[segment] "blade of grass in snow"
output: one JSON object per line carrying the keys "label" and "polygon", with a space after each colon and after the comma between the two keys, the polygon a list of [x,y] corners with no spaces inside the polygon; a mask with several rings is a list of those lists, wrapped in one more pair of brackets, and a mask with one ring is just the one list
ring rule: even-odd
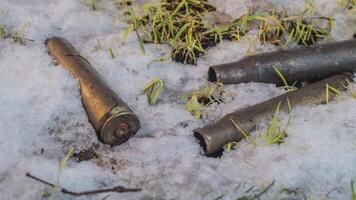
{"label": "blade of grass in snow", "polygon": [[289,36],[284,46],[284,48],[288,47],[289,44],[293,36],[295,29],[293,29],[289,35]]}
{"label": "blade of grass in snow", "polygon": [[111,47],[110,46],[109,51],[110,55],[112,59],[115,59],[115,56],[113,51]]}
{"label": "blade of grass in snow", "polygon": [[12,42],[14,43],[18,43],[24,45],[26,40],[30,41],[34,41],[30,39],[24,37],[24,33],[26,29],[27,28],[31,25],[30,23],[26,23],[19,31],[15,31],[11,33]]}
{"label": "blade of grass in snow", "polygon": [[160,56],[155,59],[151,61],[150,62],[149,64],[157,62],[162,62],[169,61],[171,56],[172,55],[168,54],[166,55]]}
{"label": "blade of grass in snow", "polygon": [[351,193],[351,198],[352,200],[356,200],[356,190],[354,185],[354,181],[352,180],[350,181]]}
{"label": "blade of grass in snow", "polygon": [[326,84],[326,92],[325,90],[326,94],[326,103],[330,102],[329,101],[329,91],[331,91],[335,93],[337,95],[341,95],[342,92],[339,90],[333,87],[328,84]]}
{"label": "blade of grass in snow", "polygon": [[0,38],[4,38],[5,37],[7,33],[7,29],[5,25],[1,24],[0,25]]}
{"label": "blade of grass in snow", "polygon": [[145,50],[144,43],[142,39],[138,33],[136,29],[135,32],[139,43],[140,49],[143,54],[145,54]]}
{"label": "blade of grass in snow", "polygon": [[277,129],[280,123],[278,115],[281,102],[279,102],[277,106],[276,110],[273,116],[273,118],[271,122],[271,124],[267,130],[268,140],[268,144],[273,144],[280,139],[281,135],[280,133],[279,135],[279,130],[277,133]]}
{"label": "blade of grass in snow", "polygon": [[202,107],[198,101],[197,95],[192,95],[194,96],[191,96],[189,101],[187,102],[185,106],[185,110],[192,113],[195,118],[199,119],[201,117],[201,113]]}
{"label": "blade of grass in snow", "polygon": [[82,3],[86,6],[92,11],[98,11],[100,9],[99,2],[98,4],[97,0],[82,0]]}
{"label": "blade of grass in snow", "polygon": [[277,67],[273,65],[274,66],[272,66],[274,70],[280,78],[285,86],[284,87],[288,93],[289,92],[296,90],[297,89],[293,86],[297,83],[296,82],[292,84],[294,85],[290,86],[289,86],[287,81],[283,75]]}
{"label": "blade of grass in snow", "polygon": [[62,171],[65,167],[70,157],[72,156],[73,152],[73,148],[71,148],[64,158],[59,163],[59,167],[57,176],[54,186],[51,191],[50,194],[49,199],[52,200],[53,198],[54,193],[56,192],[60,182],[60,176]]}
{"label": "blade of grass in snow", "polygon": [[175,44],[181,36],[183,32],[187,29],[190,24],[191,23],[186,23],[177,33],[173,39],[172,42]]}
{"label": "blade of grass in snow", "polygon": [[289,98],[287,98],[287,102],[290,115],[289,113],[289,115],[288,120],[285,127],[287,128],[290,124],[292,120],[293,115],[292,112],[292,108]]}
{"label": "blade of grass in snow", "polygon": [[189,101],[187,102],[185,110],[191,112],[195,117],[200,118],[200,117],[203,112],[206,113],[209,111],[206,109],[215,103],[219,104],[223,102],[226,97],[226,95],[228,92],[223,86],[223,84],[219,83],[210,83],[206,85],[204,85],[198,89],[193,90],[189,92],[182,94],[181,97],[184,98],[188,97]]}
{"label": "blade of grass in snow", "polygon": [[253,190],[255,192],[252,192],[254,194],[248,194],[241,197],[237,198],[237,200],[258,200],[272,188],[275,183],[275,181],[272,181],[271,183],[261,190],[259,190],[255,191],[252,189],[254,188],[252,187],[244,193],[249,193]]}
{"label": "blade of grass in snow", "polygon": [[160,93],[163,91],[164,87],[164,82],[162,79],[158,78],[154,78],[154,79],[149,82],[149,83],[142,87],[141,91],[147,93],[147,96],[149,104],[152,105],[156,104],[156,102]]}
{"label": "blade of grass in snow", "polygon": [[277,143],[282,143],[284,140],[288,135],[287,131],[286,130],[290,124],[292,120],[292,107],[288,98],[287,97],[287,101],[289,112],[290,113],[286,124],[285,127],[283,127],[279,118],[279,112],[281,104],[281,102],[279,102],[276,109],[270,124],[268,128],[267,129],[266,135],[267,137],[267,143],[271,145]]}
{"label": "blade of grass in snow", "polygon": [[247,140],[247,141],[256,146],[257,144],[255,140],[254,140],[252,136],[242,129],[237,123],[238,122],[235,122],[231,117],[230,119],[231,121],[237,130],[241,132]]}
{"label": "blade of grass in snow", "polygon": [[239,145],[239,143],[237,142],[231,142],[227,143],[224,147],[225,151],[231,151],[232,149],[235,145]]}

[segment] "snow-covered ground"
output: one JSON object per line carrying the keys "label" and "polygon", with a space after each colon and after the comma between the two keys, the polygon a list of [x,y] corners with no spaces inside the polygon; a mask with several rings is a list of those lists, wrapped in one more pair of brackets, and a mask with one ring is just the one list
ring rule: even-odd
{"label": "snow-covered ground", "polygon": [[[346,95],[335,101],[325,105],[299,107],[294,110],[293,122],[288,129],[289,136],[282,145],[266,145],[262,142],[255,147],[243,140],[237,149],[227,152],[220,158],[209,158],[204,156],[197,140],[193,137],[192,130],[214,121],[233,110],[245,107],[281,94],[283,90],[271,84],[251,83],[227,86],[233,97],[228,103],[218,106],[205,120],[198,120],[184,110],[184,102],[178,98],[180,94],[206,84],[206,71],[210,65],[237,60],[252,51],[259,52],[274,50],[274,46],[252,42],[248,36],[238,42],[225,42],[208,50],[195,67],[171,62],[151,63],[155,58],[169,53],[169,47],[162,45],[146,45],[146,55],[141,54],[135,34],[131,34],[127,41],[123,40],[122,32],[126,25],[122,20],[122,12],[116,9],[113,1],[107,0],[99,1],[101,8],[98,12],[92,12],[78,0],[0,0],[0,23],[6,25],[10,31],[20,30],[25,26],[24,36],[35,41],[23,45],[11,43],[11,39],[0,39],[0,199],[41,199],[51,188],[24,176],[27,172],[54,183],[58,172],[58,163],[66,154],[69,148],[74,148],[76,152],[93,147],[99,156],[95,160],[79,162],[72,158],[61,174],[61,187],[77,191],[111,187],[117,185],[142,188],[141,192],[120,194],[112,193],[105,199],[217,199],[238,199],[249,187],[263,188],[274,180],[275,184],[263,199],[280,199],[287,196],[280,193],[281,187],[303,192],[288,196],[302,199],[306,196],[311,199],[351,199],[350,179],[356,181],[356,100]],[[103,76],[113,89],[126,101],[139,117],[142,127],[137,135],[124,144],[112,148],[99,142],[81,104],[78,84],[69,73],[60,66],[56,66],[48,55],[44,42],[46,38],[54,35],[65,37],[82,53]],[[335,26],[328,41],[350,39],[356,31],[356,13],[347,12],[331,0],[315,0],[316,9],[322,14],[335,17]],[[305,5],[304,1],[284,0],[252,1],[244,0],[213,0],[218,9],[235,17],[256,2],[279,9],[283,8],[292,13],[299,13]],[[146,95],[140,93],[139,88],[156,76],[162,78],[166,84],[166,89],[156,106],[148,105]],[[57,192],[54,199],[103,199],[107,194],[92,196],[74,197]],[[110,58],[109,47],[114,51],[115,59]]]}

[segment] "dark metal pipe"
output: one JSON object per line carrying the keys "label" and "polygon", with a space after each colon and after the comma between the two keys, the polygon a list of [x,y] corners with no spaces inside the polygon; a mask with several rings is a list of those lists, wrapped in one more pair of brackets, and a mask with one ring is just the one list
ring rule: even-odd
{"label": "dark metal pipe", "polygon": [[79,55],[70,42],[65,39],[58,37],[51,37],[45,41],[49,51],[49,52],[57,61],[61,65],[69,71],[80,83],[81,99],[89,119],[97,133],[98,136],[101,141],[106,144],[115,145],[120,144],[128,140],[131,136],[135,134],[140,127],[138,119],[129,107],[109,88],[100,75],[90,64],[86,59]]}
{"label": "dark metal pipe", "polygon": [[[241,129],[248,133],[254,130],[261,120],[263,120],[271,118],[276,110],[277,106],[280,101],[280,111],[289,111],[288,100],[292,107],[310,104],[321,104],[326,102],[326,84],[327,84],[341,91],[345,91],[348,83],[352,81],[353,75],[350,73],[343,73],[306,86],[300,89],[290,92],[284,94],[250,107],[228,114],[215,124],[210,125],[194,130],[194,135],[200,142],[207,156],[215,156],[222,152],[224,145],[230,142],[236,142],[240,141],[244,138],[244,134],[235,127],[231,120],[231,119],[239,125]],[[336,94],[330,92],[329,95],[330,100],[334,98]]]}
{"label": "dark metal pipe", "polygon": [[215,82],[216,81],[226,84],[235,84],[245,82],[252,82],[274,83],[280,86],[284,84],[281,79],[274,70],[273,66],[277,67],[290,85],[297,81],[299,83],[304,81],[313,82],[338,74],[345,72],[356,72],[356,40],[350,40],[346,41],[324,44],[303,48],[290,49],[279,51],[255,55],[246,57],[241,60],[236,62],[213,66],[209,68],[208,77],[209,81]]}

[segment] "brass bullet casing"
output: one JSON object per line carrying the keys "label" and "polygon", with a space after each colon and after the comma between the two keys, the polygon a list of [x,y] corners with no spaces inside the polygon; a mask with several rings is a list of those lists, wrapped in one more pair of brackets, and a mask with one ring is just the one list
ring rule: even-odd
{"label": "brass bullet casing", "polygon": [[289,85],[298,82],[300,83],[304,81],[313,82],[338,74],[345,72],[356,72],[356,39],[346,41],[323,44],[304,48],[296,48],[248,56],[236,62],[212,66],[209,68],[208,75],[208,79],[213,82],[217,81],[226,84],[234,84],[246,82],[253,82],[274,83],[279,86],[284,85],[283,81],[278,75],[273,67],[274,66],[282,73]]}
{"label": "brass bullet casing", "polygon": [[103,143],[111,145],[117,145],[126,141],[137,132],[140,127],[140,124],[138,119],[132,111],[115,93],[104,81],[100,74],[94,69],[86,59],[82,57],[66,39],[58,37],[51,37],[46,40],[46,44],[49,50],[49,54],[53,56],[57,62],[70,72],[79,82],[80,85],[81,99],[89,119],[91,123],[96,131],[99,138]]}
{"label": "brass bullet casing", "polygon": [[[261,121],[272,118],[279,103],[280,103],[280,111],[289,112],[288,100],[292,107],[313,104],[321,104],[326,102],[326,84],[341,91],[347,90],[346,86],[352,81],[353,75],[350,73],[343,73],[345,74],[336,75],[331,77],[309,85],[297,90],[289,92],[266,101],[229,114],[222,118],[221,120],[214,124],[205,126],[205,127],[194,130],[194,134],[202,146],[207,156],[218,156],[223,150],[224,145],[230,142],[239,142],[244,138],[244,134],[237,128],[233,124],[232,120],[239,125],[241,129],[249,133],[255,129]],[[329,96],[330,101],[337,95],[330,91]]]}

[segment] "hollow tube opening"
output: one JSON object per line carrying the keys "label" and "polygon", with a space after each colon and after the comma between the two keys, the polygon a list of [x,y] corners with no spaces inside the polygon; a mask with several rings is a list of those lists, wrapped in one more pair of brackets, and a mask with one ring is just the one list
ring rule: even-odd
{"label": "hollow tube opening", "polygon": [[213,67],[210,67],[208,73],[208,81],[212,82],[216,82],[217,80],[216,72],[215,71]]}
{"label": "hollow tube opening", "polygon": [[204,139],[204,138],[199,132],[195,131],[194,134],[195,138],[197,138],[199,142],[200,146],[202,146],[204,151],[205,153],[207,149],[207,145],[205,140]]}

